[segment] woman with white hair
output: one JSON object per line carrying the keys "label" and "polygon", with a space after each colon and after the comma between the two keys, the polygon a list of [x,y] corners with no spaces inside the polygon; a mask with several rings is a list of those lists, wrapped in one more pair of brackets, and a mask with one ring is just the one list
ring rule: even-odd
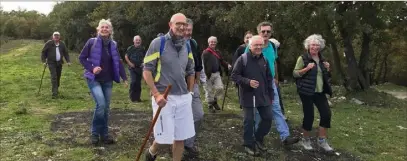
{"label": "woman with white hair", "polygon": [[309,133],[312,129],[314,118],[314,103],[316,106],[320,115],[320,119],[318,137],[318,146],[326,151],[331,151],[333,150],[329,145],[327,141],[327,128],[331,128],[331,113],[326,95],[327,94],[332,95],[332,90],[328,80],[330,79],[330,64],[324,60],[321,54],[321,50],[325,48],[325,41],[320,34],[314,34],[305,39],[304,44],[306,51],[303,55],[298,58],[293,73],[293,75],[296,79],[297,90],[302,102],[304,116],[302,125],[303,131],[303,137],[300,143],[307,150],[312,150],[311,142],[309,138]]}
{"label": "woman with white hair", "polygon": [[84,76],[86,79],[88,86],[96,104],[91,127],[91,143],[95,145],[102,141],[105,144],[110,144],[114,143],[114,139],[108,135],[108,122],[109,108],[112,91],[113,81],[120,83],[120,76],[124,81],[126,88],[127,86],[127,79],[125,71],[120,59],[120,55],[117,48],[117,44],[113,39],[113,28],[110,20],[101,19],[97,28],[97,36],[88,40],[81,52],[79,57],[80,63],[84,66],[85,70]]}

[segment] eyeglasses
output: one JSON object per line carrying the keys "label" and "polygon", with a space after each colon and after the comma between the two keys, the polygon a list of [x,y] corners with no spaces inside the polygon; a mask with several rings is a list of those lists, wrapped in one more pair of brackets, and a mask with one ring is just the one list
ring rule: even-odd
{"label": "eyeglasses", "polygon": [[260,32],[264,34],[265,33],[271,33],[273,31],[269,30],[264,30]]}
{"label": "eyeglasses", "polygon": [[189,25],[187,23],[181,22],[176,22],[175,25],[177,27],[181,27],[182,26],[186,27]]}
{"label": "eyeglasses", "polygon": [[263,47],[263,44],[252,44],[253,47]]}

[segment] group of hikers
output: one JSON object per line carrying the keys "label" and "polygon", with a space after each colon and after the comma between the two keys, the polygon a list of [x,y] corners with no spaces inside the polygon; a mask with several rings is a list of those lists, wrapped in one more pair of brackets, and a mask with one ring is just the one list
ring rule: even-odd
{"label": "group of hikers", "polygon": [[[270,22],[260,22],[257,27],[257,36],[249,31],[244,34],[244,44],[240,45],[234,54],[232,64],[228,63],[217,49],[217,39],[214,35],[208,38],[208,47],[202,51],[196,41],[192,38],[193,26],[193,21],[180,12],[171,16],[169,23],[169,31],[165,34],[159,34],[150,44],[146,51],[142,46],[142,39],[138,35],[133,38],[134,44],[127,48],[125,58],[131,78],[129,96],[132,102],[141,102],[141,81],[143,77],[150,91],[153,115],[157,113],[158,107],[163,107],[154,128],[154,143],[144,152],[146,161],[152,161],[156,159],[161,144],[172,144],[172,156],[174,161],[180,161],[184,155],[195,156],[199,154],[194,142],[204,115],[203,106],[200,96],[199,85],[203,85],[206,100],[210,111],[215,112],[220,109],[218,102],[224,90],[224,86],[222,82],[222,66],[225,73],[231,73],[230,77],[238,89],[239,102],[244,114],[243,129],[243,147],[248,154],[256,156],[267,150],[264,138],[270,131],[273,119],[283,146],[299,143],[305,150],[314,150],[310,139],[314,116],[314,103],[320,113],[317,147],[329,152],[333,150],[327,142],[327,130],[331,125],[331,113],[326,95],[333,95],[329,82],[330,76],[330,64],[321,56],[321,51],[325,46],[325,40],[319,35],[315,34],[311,35],[304,40],[304,53],[299,56],[293,71],[293,76],[296,80],[297,90],[302,102],[303,109],[302,138],[291,137],[282,105],[277,73],[277,50],[280,44],[276,39],[272,39],[273,27]],[[113,137],[108,132],[109,107],[112,92],[113,82],[120,83],[121,78],[127,89],[127,76],[119,54],[117,44],[113,39],[113,27],[110,20],[101,19],[97,28],[97,36],[88,40],[80,53],[79,60],[84,68],[84,77],[96,104],[91,125],[91,143],[95,145],[100,143],[111,144],[115,142]],[[68,50],[60,38],[60,33],[54,31],[53,38],[44,45],[41,56],[43,63],[49,67],[52,85],[52,98],[57,98],[63,62],[62,57],[70,64]],[[163,93],[168,85],[173,85],[168,97],[164,98]]]}

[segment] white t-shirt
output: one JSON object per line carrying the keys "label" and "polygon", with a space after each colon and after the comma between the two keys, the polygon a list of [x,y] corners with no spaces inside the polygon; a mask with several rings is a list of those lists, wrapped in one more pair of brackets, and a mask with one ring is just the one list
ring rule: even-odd
{"label": "white t-shirt", "polygon": [[61,57],[59,49],[59,44],[56,44],[56,61],[60,61]]}

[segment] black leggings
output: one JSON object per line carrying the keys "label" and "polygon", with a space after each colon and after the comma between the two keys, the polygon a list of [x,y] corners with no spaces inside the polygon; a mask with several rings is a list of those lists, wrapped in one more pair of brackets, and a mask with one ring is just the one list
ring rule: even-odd
{"label": "black leggings", "polygon": [[299,94],[302,102],[303,108],[303,114],[304,114],[302,126],[304,130],[311,131],[314,119],[314,109],[313,105],[315,104],[319,112],[320,116],[320,122],[319,127],[330,128],[331,126],[331,111],[325,94],[321,93],[316,93],[312,96],[309,96],[301,94]]}

